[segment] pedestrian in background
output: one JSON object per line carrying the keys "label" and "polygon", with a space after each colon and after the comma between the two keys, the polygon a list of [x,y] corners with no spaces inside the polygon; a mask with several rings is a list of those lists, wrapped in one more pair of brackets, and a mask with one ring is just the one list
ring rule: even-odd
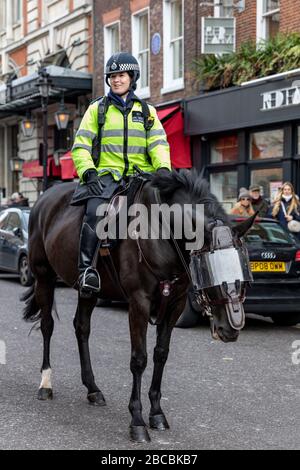
{"label": "pedestrian in background", "polygon": [[299,222],[299,224],[293,224],[297,227],[298,225],[300,230],[300,207],[299,198],[295,193],[293,185],[289,182],[285,182],[282,187],[278,190],[278,194],[270,211],[270,215],[280,223],[285,229],[295,232],[298,238],[300,237],[300,231],[296,233],[296,230],[291,230],[288,225],[292,221]]}
{"label": "pedestrian in background", "polygon": [[261,188],[258,184],[254,184],[250,186],[249,190],[251,198],[251,201],[252,207],[254,211],[255,212],[259,211],[258,216],[262,217],[266,217],[269,209],[269,205],[267,201],[263,197],[261,193]]}
{"label": "pedestrian in background", "polygon": [[238,201],[231,211],[231,214],[237,215],[243,217],[247,217],[251,216],[255,213],[252,206],[251,201],[251,197],[249,191],[245,188],[240,188],[239,196],[238,197]]}
{"label": "pedestrian in background", "polygon": [[29,207],[29,203],[28,198],[25,198],[22,193],[18,192],[16,192],[12,194],[8,203],[9,207]]}

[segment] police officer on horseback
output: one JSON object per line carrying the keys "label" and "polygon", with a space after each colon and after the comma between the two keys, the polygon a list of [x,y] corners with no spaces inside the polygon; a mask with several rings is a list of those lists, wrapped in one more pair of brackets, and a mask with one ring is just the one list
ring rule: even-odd
{"label": "police officer on horseback", "polygon": [[106,81],[110,89],[107,95],[93,101],[88,108],[77,132],[72,150],[72,156],[80,181],[71,201],[73,205],[85,204],[85,214],[81,230],[78,265],[79,273],[79,289],[82,296],[89,296],[100,291],[101,284],[99,274],[93,266],[93,258],[97,256],[98,240],[96,232],[96,225],[99,220],[96,215],[97,208],[100,204],[108,201],[119,186],[123,184],[127,177],[135,173],[134,166],[138,166],[140,170],[150,173],[157,171],[163,172],[171,170],[169,147],[164,130],[158,118],[154,107],[149,105],[135,95],[136,83],[140,76],[140,69],[137,60],[130,54],[126,52],[120,52],[112,56],[107,62],[105,71]]}

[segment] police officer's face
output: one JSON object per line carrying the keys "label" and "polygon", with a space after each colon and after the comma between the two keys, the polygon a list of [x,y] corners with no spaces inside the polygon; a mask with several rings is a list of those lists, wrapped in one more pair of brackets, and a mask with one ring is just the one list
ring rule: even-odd
{"label": "police officer's face", "polygon": [[110,75],[110,83],[113,94],[114,93],[120,96],[121,96],[125,95],[128,91],[130,87],[131,82],[131,78],[127,72],[124,72],[120,73],[115,73]]}

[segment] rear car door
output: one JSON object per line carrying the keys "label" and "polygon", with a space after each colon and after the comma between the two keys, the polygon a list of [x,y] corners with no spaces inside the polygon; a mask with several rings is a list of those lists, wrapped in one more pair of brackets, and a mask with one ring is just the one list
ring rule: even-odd
{"label": "rear car door", "polygon": [[5,238],[5,227],[8,221],[8,217],[9,213],[6,211],[2,211],[0,214],[0,269],[2,266],[2,269],[4,264],[3,257],[3,246]]}
{"label": "rear car door", "polygon": [[8,220],[5,225],[5,229],[3,232],[3,247],[2,251],[3,257],[3,264],[4,268],[13,271],[18,271],[18,258],[19,248],[23,243],[22,237],[21,222],[19,214],[16,212],[9,212]]}

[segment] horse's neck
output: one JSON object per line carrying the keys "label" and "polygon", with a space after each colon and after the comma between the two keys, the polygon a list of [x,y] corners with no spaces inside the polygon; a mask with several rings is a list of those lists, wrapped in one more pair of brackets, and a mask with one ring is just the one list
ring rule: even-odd
{"label": "horse's neck", "polygon": [[[150,236],[149,239],[143,241],[143,249],[145,250],[145,254],[155,265],[159,266],[162,271],[181,273],[184,269],[182,262],[172,239],[174,235],[174,228],[171,223],[168,227],[168,221],[165,219],[162,225],[159,220],[157,207],[161,204],[160,198],[155,195],[155,191],[150,184],[146,184],[142,190],[138,202],[146,206],[148,214],[148,218],[150,233],[153,237]],[[184,240],[177,240],[180,249],[187,263],[189,262],[189,254],[184,249]],[[170,234],[169,238],[162,238],[162,232],[163,227],[166,231],[166,235]],[[172,202],[165,201],[164,204],[171,206]],[[153,211],[153,205],[156,205],[156,209]]]}

